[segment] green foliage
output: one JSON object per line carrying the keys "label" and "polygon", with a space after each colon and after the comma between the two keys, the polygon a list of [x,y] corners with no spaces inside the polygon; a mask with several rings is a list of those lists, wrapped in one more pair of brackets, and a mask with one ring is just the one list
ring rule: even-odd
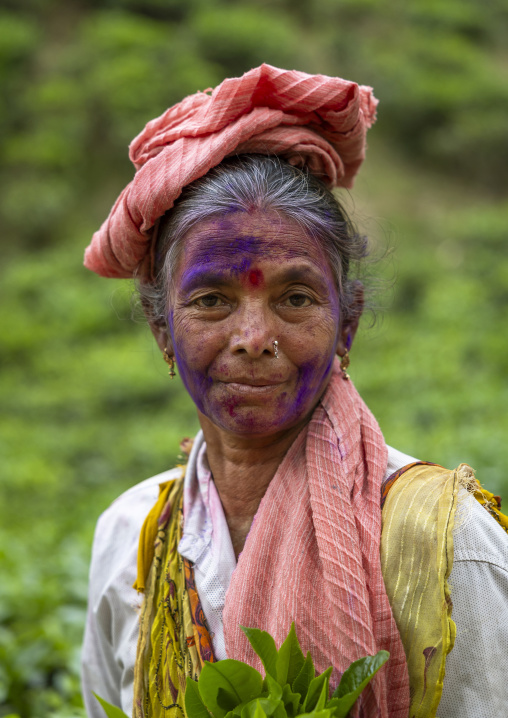
{"label": "green foliage", "polygon": [[304,665],[305,659],[300,647],[295,630],[294,625],[292,623],[289,634],[281,646],[278,652],[276,664],[276,674],[278,682],[283,686],[287,683],[291,685]]}
{"label": "green foliage", "polygon": [[374,656],[369,656],[355,661],[344,673],[340,683],[332,697],[338,702],[333,704],[335,710],[340,711],[345,715],[351,710],[356,700],[375,674],[389,658],[389,654],[385,651],[380,651]]}
{"label": "green foliage", "polygon": [[241,662],[230,658],[216,663],[206,663],[200,675],[199,690],[202,701],[215,718],[222,718],[240,704],[248,702],[261,694],[262,678],[257,670]]}
{"label": "green foliage", "polygon": [[[292,718],[303,715],[315,718],[346,718],[361,692],[389,657],[387,651],[381,651],[375,656],[368,656],[353,663],[344,673],[338,686],[330,700],[329,695],[329,682],[332,666],[316,677],[310,652],[304,660],[293,623],[286,639],[277,651],[272,637],[266,632],[256,629],[242,627],[254,650],[264,664],[266,672],[265,679],[253,668],[241,662],[229,659],[214,663],[206,662],[197,682],[187,677],[185,704],[187,718],[225,718],[237,716],[241,718]],[[116,718],[112,713],[108,718]],[[271,672],[265,666],[270,666]]]}
{"label": "green foliage", "polygon": [[106,714],[107,718],[128,718],[126,714],[122,710],[115,706],[109,703],[96,694],[94,692],[94,695],[99,702],[103,708]]}
{"label": "green foliage", "polygon": [[266,674],[269,674],[272,678],[277,679],[278,675],[278,665],[281,659],[281,653],[277,651],[276,645],[274,639],[268,632],[253,628],[248,628],[244,627],[243,630],[253,648],[262,661]]}
{"label": "green foliage", "polygon": [[[373,86],[381,103],[368,154],[348,206],[381,255],[388,242],[397,252],[372,271],[386,279],[387,291],[378,290],[377,299],[391,308],[378,328],[362,330],[353,347],[351,374],[392,445],[419,458],[453,466],[467,460],[490,489],[502,494],[507,485],[502,468],[508,460],[506,314],[508,307],[508,254],[506,249],[508,162],[506,54],[508,7],[505,0],[417,0],[413,2],[366,0],[99,0],[79,4],[53,0],[4,1],[0,16],[0,218],[2,233],[0,341],[0,572],[5,579],[0,587],[0,717],[18,713],[22,718],[72,718],[84,714],[79,691],[79,653],[85,610],[88,557],[96,518],[118,494],[143,478],[174,466],[180,439],[197,431],[195,412],[178,378],[172,384],[143,321],[131,322],[130,284],[99,279],[81,268],[82,250],[133,172],[127,158],[127,144],[147,121],[187,94],[214,85],[228,74],[239,74],[260,61],[351,78]],[[305,662],[297,679],[303,695],[314,676]]]}

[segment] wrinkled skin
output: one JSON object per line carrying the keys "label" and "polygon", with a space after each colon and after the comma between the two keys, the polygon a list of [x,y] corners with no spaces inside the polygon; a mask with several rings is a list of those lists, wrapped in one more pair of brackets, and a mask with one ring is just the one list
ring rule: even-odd
{"label": "wrinkled skin", "polygon": [[[207,458],[223,507],[235,553],[239,555],[262,497],[289,447],[310,418],[330,379],[334,357],[350,348],[358,321],[347,322],[342,319],[337,288],[328,262],[320,246],[297,225],[277,214],[254,211],[250,213],[230,213],[218,219],[200,223],[187,233],[168,302],[167,325],[152,325],[152,330],[161,349],[176,357],[179,374],[196,406],[207,447]],[[359,287],[357,305],[361,309],[362,295]],[[275,355],[274,341],[278,341],[278,359]]]}
{"label": "wrinkled skin", "polygon": [[[353,335],[357,325],[342,326],[337,288],[327,259],[319,245],[296,224],[277,215],[256,211],[249,214],[237,212],[222,218],[201,223],[188,233],[176,274],[168,318],[169,333],[155,333],[160,343],[175,355],[180,375],[199,412],[224,431],[252,436],[265,436],[285,431],[305,420],[311,413],[328,383],[335,353],[343,354],[348,335]],[[278,341],[278,359],[274,351],[274,340]]]}

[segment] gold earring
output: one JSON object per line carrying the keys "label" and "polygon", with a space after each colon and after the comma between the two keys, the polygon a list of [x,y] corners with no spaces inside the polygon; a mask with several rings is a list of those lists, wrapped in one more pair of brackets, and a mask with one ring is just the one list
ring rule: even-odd
{"label": "gold earring", "polygon": [[169,368],[169,372],[168,372],[171,379],[173,379],[176,375],[176,373],[174,369],[175,362],[174,361],[174,357],[169,355],[166,347],[165,349],[164,347],[163,354],[164,361],[168,364]]}
{"label": "gold earring", "polygon": [[343,378],[348,381],[350,378],[349,374],[346,371],[350,364],[350,360],[349,353],[347,349],[345,349],[345,353],[344,354],[341,358],[340,367],[342,371]]}

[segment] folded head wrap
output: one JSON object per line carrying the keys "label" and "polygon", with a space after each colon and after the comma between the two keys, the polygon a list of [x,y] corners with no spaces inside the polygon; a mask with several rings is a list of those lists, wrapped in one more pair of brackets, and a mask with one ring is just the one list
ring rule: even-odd
{"label": "folded head wrap", "polygon": [[105,277],[131,277],[136,272],[141,275],[150,273],[150,254],[154,223],[173,205],[185,186],[202,176],[228,156],[245,153],[279,155],[294,165],[305,166],[329,186],[350,187],[365,155],[366,133],[375,120],[377,102],[370,88],[338,78],[280,69],[264,64],[239,77],[227,79],[212,91],[199,92],[186,98],[149,123],[130,145],[129,157],[137,170],[134,178],[121,193],[104,223],[85,252],[85,267]]}

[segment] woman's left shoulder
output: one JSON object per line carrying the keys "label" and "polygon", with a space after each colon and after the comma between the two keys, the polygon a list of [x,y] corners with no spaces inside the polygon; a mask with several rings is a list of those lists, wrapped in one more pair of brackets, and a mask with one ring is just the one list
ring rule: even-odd
{"label": "woman's left shoulder", "polygon": [[500,525],[466,488],[460,488],[453,535],[454,539],[453,565],[449,581],[453,606],[452,615],[457,631],[454,648],[447,658],[443,692],[438,712],[441,718],[464,718],[480,716],[487,718],[495,718],[506,713],[508,702],[508,685],[506,679],[508,665],[508,535]]}
{"label": "woman's left shoulder", "polygon": [[508,533],[480,502],[465,488],[459,488],[458,502],[454,525],[454,562],[485,562],[497,566],[508,573]]}

